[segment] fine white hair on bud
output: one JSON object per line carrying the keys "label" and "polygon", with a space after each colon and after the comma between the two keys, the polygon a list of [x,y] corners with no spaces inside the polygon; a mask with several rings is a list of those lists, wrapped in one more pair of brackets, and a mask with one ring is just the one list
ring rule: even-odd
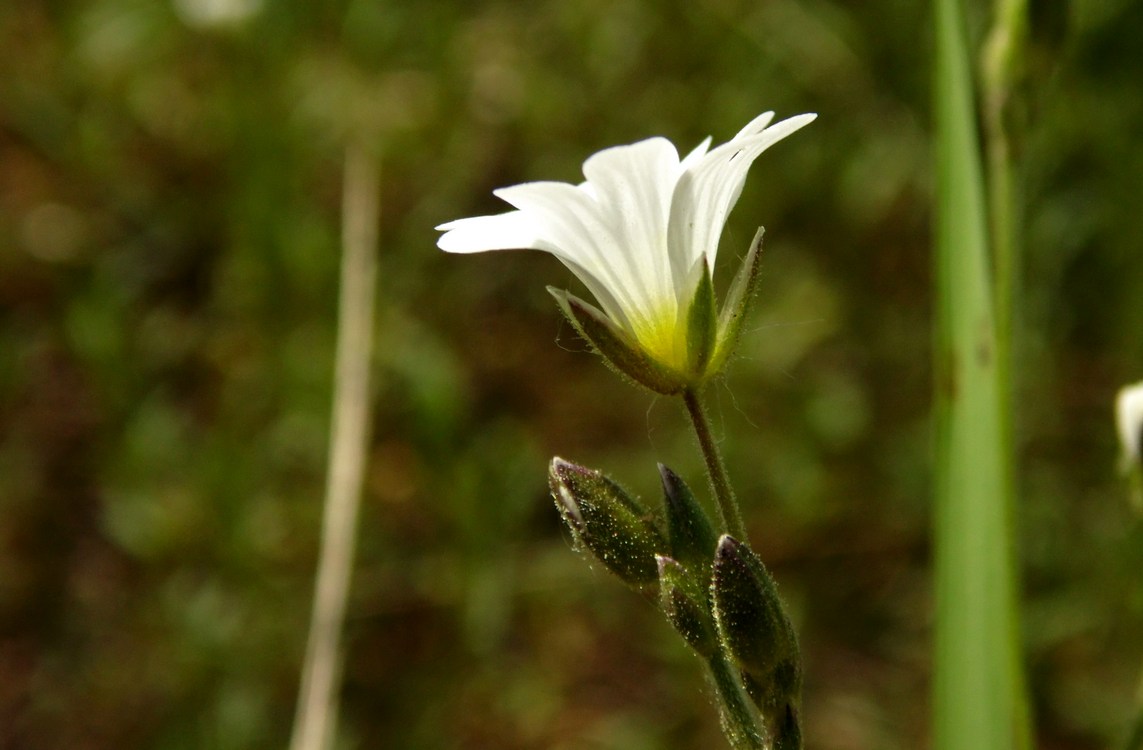
{"label": "fine white hair on bud", "polygon": [[1128,469],[1133,465],[1140,463],[1143,446],[1143,381],[1121,388],[1117,395],[1115,408],[1117,425],[1122,454],[1123,469]]}

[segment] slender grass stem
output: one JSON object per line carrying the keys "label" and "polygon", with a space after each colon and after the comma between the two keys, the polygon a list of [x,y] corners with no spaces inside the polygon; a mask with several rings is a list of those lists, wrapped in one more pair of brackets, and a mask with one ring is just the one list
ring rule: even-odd
{"label": "slender grass stem", "polygon": [[341,675],[340,643],[354,555],[359,502],[366,461],[369,405],[369,366],[372,350],[378,212],[378,176],[375,158],[362,146],[352,145],[346,152],[343,203],[343,249],[329,461],[321,542],[311,621],[290,750],[328,750],[335,740],[338,708],[336,695]]}
{"label": "slender grass stem", "polygon": [[745,527],[734,492],[731,486],[722,456],[714,439],[704,405],[697,389],[689,388],[683,391],[683,398],[703,455],[713,493],[716,499],[722,530],[741,541],[747,541]]}
{"label": "slender grass stem", "polygon": [[[1016,351],[1021,258],[1021,242],[1017,168],[1013,145],[1021,133],[1014,132],[1013,97],[1021,75],[1028,33],[1028,0],[995,0],[993,25],[983,51],[981,91],[990,237],[994,275],[994,303],[1000,439],[1008,457],[1003,478],[1008,528],[1016,529],[1018,490],[1016,480],[1017,449],[1015,395],[1019,379]],[[1019,648],[1011,648],[1010,653],[1017,748],[1032,746],[1030,710]],[[1010,538],[1007,547],[1007,565],[1012,577],[1011,596],[1010,639],[1012,643],[1021,643],[1019,610],[1015,599],[1021,585],[1014,538]]]}
{"label": "slender grass stem", "polygon": [[1027,708],[1022,671],[1016,602],[1018,587],[1014,550],[1013,461],[1007,355],[1008,339],[997,340],[997,296],[990,240],[987,194],[976,127],[976,101],[961,0],[935,0],[936,247],[936,392],[935,533],[936,611],[934,698],[934,749],[939,750],[1019,750],[1028,746]]}
{"label": "slender grass stem", "polygon": [[769,746],[766,738],[763,720],[746,693],[736,671],[720,651],[709,659],[708,668],[720,705],[720,711],[724,733],[734,750],[768,750]]}

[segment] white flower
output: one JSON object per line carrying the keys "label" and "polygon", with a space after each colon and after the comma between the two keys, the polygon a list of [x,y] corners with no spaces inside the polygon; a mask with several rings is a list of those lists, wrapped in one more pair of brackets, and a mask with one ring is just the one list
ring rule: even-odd
{"label": "white flower", "polygon": [[1116,399],[1116,418],[1120,442],[1122,449],[1122,462],[1125,470],[1139,463],[1141,459],[1141,441],[1143,441],[1143,382],[1135,384],[1123,387],[1119,392]]}
{"label": "white flower", "polygon": [[468,253],[520,248],[541,250],[556,256],[586,285],[610,320],[628,341],[668,372],[692,381],[705,377],[707,363],[724,362],[728,337],[718,330],[717,340],[696,366],[693,341],[689,340],[696,294],[709,280],[726,218],[739,197],[750,165],[764,150],[815,119],[815,114],[802,114],[771,125],[772,111],[755,118],[728,143],[710,150],[709,137],[682,160],[673,144],[661,136],[600,151],[586,160],[583,170],[586,181],[578,185],[560,182],[533,182],[495,190],[495,194],[517,209],[507,213],[456,220],[440,226],[439,248],[449,252]]}

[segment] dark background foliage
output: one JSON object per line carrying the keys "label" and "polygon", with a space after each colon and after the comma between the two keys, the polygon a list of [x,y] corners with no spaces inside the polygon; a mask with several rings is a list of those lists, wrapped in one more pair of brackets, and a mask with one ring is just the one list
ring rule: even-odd
{"label": "dark background foliage", "polygon": [[[575,283],[555,260],[529,252],[455,258],[435,250],[436,223],[500,209],[491,189],[531,179],[575,180],[587,154],[658,133],[688,149],[709,133],[722,142],[759,111],[820,112],[819,121],[759,159],[723,238],[720,280],[761,223],[768,229],[762,293],[739,357],[709,395],[755,545],[777,576],[801,632],[808,670],[803,711],[810,748],[925,748],[930,670],[930,43],[924,2],[549,0],[537,2],[212,0],[28,0],[0,4],[0,748],[281,748],[289,734],[316,556],[324,477],[336,304],[341,159],[347,137],[365,137],[379,152],[383,185],[374,433],[348,628],[343,710],[343,747],[705,749],[722,743],[698,666],[652,606],[573,553],[547,496],[544,466],[553,453],[606,470],[653,503],[660,460],[704,490],[701,468],[678,406],[619,383],[561,323],[543,285]],[[1125,0],[1075,0],[1064,37],[1042,36],[1022,103],[1025,223],[1018,392],[1025,642],[1040,748],[1102,749],[1123,730],[1143,657],[1143,531],[1118,478],[1110,406],[1119,385],[1143,377],[1143,88],[1143,5]],[[988,9],[973,5],[978,32]]]}

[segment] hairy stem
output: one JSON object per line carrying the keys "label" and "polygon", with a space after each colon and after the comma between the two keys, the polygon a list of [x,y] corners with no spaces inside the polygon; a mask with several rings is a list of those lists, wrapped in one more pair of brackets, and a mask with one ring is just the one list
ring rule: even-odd
{"label": "hairy stem", "polygon": [[746,531],[734,492],[730,484],[724,462],[713,435],[703,402],[696,388],[687,388],[683,393],[683,398],[702,451],[713,493],[716,499],[722,531],[741,541],[746,541]]}
{"label": "hairy stem", "polygon": [[723,731],[734,750],[768,750],[769,746],[766,737],[762,718],[749,698],[735,669],[720,650],[708,660],[708,668],[719,702]]}

